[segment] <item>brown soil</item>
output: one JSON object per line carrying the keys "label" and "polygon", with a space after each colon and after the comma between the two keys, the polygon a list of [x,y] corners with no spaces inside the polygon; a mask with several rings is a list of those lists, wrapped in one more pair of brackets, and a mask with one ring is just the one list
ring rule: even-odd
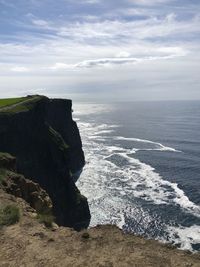
{"label": "brown soil", "polygon": [[141,237],[125,234],[117,227],[108,225],[95,227],[81,232],[76,232],[70,228],[58,227],[55,226],[50,229],[39,223],[36,217],[35,211],[22,200],[14,197],[5,193],[0,188],[0,206],[15,203],[20,207],[22,216],[20,222],[14,225],[0,229],[0,267],[78,267],[126,267],[168,267],[172,266],[187,267],[200,267],[200,254],[193,255],[187,252],[180,251],[170,246],[164,245],[152,240],[146,240]]}

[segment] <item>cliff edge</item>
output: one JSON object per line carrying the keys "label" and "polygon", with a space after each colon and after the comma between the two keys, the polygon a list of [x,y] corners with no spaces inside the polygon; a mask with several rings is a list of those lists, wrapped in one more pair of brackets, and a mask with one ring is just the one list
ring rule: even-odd
{"label": "cliff edge", "polygon": [[57,99],[52,99],[42,96],[29,96],[14,104],[0,108],[0,152],[8,153],[16,158],[16,172],[22,174],[35,183],[38,183],[41,188],[46,191],[52,201],[53,205],[52,211],[57,224],[64,226],[72,227],[78,230],[89,226],[90,214],[87,199],[81,195],[74,182],[75,176],[80,173],[85,163],[79,131],[76,124],[72,119],[72,104],[71,100]]}

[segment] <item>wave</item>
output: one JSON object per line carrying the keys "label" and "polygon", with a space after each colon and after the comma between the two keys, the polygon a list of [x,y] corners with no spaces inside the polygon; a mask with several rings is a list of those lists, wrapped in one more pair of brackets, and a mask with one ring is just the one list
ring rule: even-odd
{"label": "wave", "polygon": [[114,137],[115,140],[120,140],[131,141],[145,143],[155,145],[159,147],[160,148],[155,149],[157,148],[151,149],[139,149],[142,150],[154,150],[167,151],[178,152],[182,152],[180,151],[179,151],[173,148],[165,146],[163,144],[156,142],[155,142],[148,140],[136,138],[131,138],[133,137],[129,138],[120,136]]}
{"label": "wave", "polygon": [[[166,210],[174,209],[174,206],[180,212],[193,215],[198,218],[200,217],[200,207],[191,201],[177,183],[173,183],[166,180],[151,166],[142,162],[135,157],[135,153],[140,150],[158,150],[164,153],[168,151],[172,153],[176,152],[180,152],[173,148],[165,146],[160,143],[138,138],[127,138],[120,136],[112,136],[106,135],[112,132],[118,125],[112,125],[92,123],[86,123],[82,121],[78,121],[83,143],[87,163],[77,185],[80,187],[83,194],[87,196],[90,206],[92,218],[91,222],[91,226],[99,224],[113,223],[117,225],[121,228],[130,230],[138,234],[147,234],[151,237],[157,238],[163,241],[163,230],[170,241],[176,244],[180,244],[180,248],[188,248],[192,251],[192,243],[196,244],[198,240],[194,241],[189,242],[189,238],[184,239],[184,233],[191,230],[189,227],[185,227],[183,232],[180,227],[169,227],[169,225],[162,222],[158,215],[154,215],[143,207],[143,202],[159,206],[164,205]],[[113,139],[131,141],[131,148],[127,148],[121,144],[113,144]],[[134,148],[134,142],[153,145],[154,147],[150,148],[145,146]],[[197,225],[197,234],[200,227]],[[179,235],[175,233],[179,230]]]}
{"label": "wave", "polygon": [[[157,204],[166,204],[171,205],[172,203],[178,205],[187,212],[188,212],[195,216],[200,218],[200,207],[191,201],[189,199],[185,194],[183,190],[179,188],[177,183],[172,183],[168,181],[163,179],[158,173],[156,173],[154,168],[147,164],[143,163],[137,159],[131,157],[125,153],[119,153],[115,155],[121,156],[128,160],[132,167],[138,167],[133,169],[131,174],[129,167],[124,169],[124,174],[126,177],[127,173],[131,177],[130,181],[132,189],[134,187],[133,195],[144,199],[147,201],[151,201]],[[139,183],[139,190],[136,188]],[[114,155],[116,154],[111,154]]]}
{"label": "wave", "polygon": [[99,131],[93,135],[105,134],[114,132],[114,130],[112,129],[107,130],[109,129],[105,130],[103,130]]}

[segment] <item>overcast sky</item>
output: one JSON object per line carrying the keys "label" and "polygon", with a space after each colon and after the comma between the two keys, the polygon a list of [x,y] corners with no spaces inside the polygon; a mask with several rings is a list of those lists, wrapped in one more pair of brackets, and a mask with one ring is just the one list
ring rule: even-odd
{"label": "overcast sky", "polygon": [[200,0],[194,0],[48,0],[0,0],[0,97],[7,97],[38,93],[53,97],[64,97],[84,101],[97,100],[101,101],[130,100],[171,100],[200,99]]}

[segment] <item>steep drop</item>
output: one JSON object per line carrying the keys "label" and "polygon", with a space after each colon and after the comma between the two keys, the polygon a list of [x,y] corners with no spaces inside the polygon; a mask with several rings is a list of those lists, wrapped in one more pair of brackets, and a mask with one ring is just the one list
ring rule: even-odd
{"label": "steep drop", "polygon": [[60,225],[73,227],[76,229],[80,229],[89,225],[90,215],[87,199],[81,195],[74,182],[73,176],[81,171],[85,163],[80,136],[76,123],[72,119],[72,104],[71,100],[57,99],[51,99],[41,96],[28,97],[26,101],[10,107],[6,109],[0,110],[0,151],[9,153],[17,158],[17,172],[22,174],[30,178],[35,182],[39,183],[42,188],[47,191],[53,203],[53,212],[56,218],[56,222]]}

